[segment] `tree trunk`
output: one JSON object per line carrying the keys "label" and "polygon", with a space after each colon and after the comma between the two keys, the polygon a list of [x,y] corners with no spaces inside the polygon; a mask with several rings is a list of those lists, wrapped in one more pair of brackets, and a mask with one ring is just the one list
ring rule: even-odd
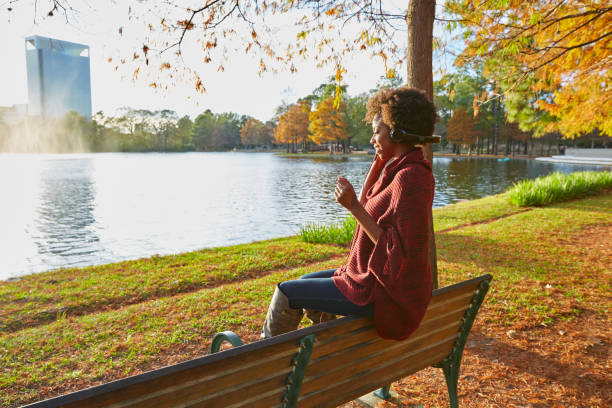
{"label": "tree trunk", "polygon": [[497,118],[497,114],[499,101],[496,99],[494,99],[492,108],[494,120],[493,137],[493,141],[492,146],[493,150],[493,154],[496,155],[498,154],[498,141],[499,127]]}
{"label": "tree trunk", "polygon": [[552,143],[552,139],[551,141],[550,137],[548,143],[547,156],[551,156]]}
{"label": "tree trunk", "polygon": [[[432,47],[433,43],[433,25],[435,13],[435,0],[409,0],[406,16],[407,30],[407,49],[406,53],[407,69],[406,85],[423,90],[430,100],[433,101]],[[432,276],[433,287],[438,288],[436,247],[433,226],[433,219],[430,219],[430,234],[429,257]],[[424,144],[424,157],[433,164],[433,151],[432,144]]]}
{"label": "tree trunk", "polygon": [[540,151],[539,156],[543,156],[544,154],[544,142],[541,137],[540,140]]}

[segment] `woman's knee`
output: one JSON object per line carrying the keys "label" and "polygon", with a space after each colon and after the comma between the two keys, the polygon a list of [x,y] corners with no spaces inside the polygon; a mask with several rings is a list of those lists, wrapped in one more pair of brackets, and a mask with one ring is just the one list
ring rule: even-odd
{"label": "woman's knee", "polygon": [[330,269],[332,270],[327,270],[314,272],[303,275],[298,278],[299,279],[311,279],[324,278],[328,278],[332,277],[336,269]]}

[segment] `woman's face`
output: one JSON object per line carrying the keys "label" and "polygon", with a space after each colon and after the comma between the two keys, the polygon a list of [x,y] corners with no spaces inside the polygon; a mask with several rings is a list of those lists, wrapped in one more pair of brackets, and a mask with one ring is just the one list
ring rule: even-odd
{"label": "woman's face", "polygon": [[390,137],[390,127],[382,121],[382,117],[380,115],[376,115],[372,122],[373,135],[372,136],[370,142],[375,150],[376,155],[382,160],[387,160],[394,156],[396,143],[393,142]]}

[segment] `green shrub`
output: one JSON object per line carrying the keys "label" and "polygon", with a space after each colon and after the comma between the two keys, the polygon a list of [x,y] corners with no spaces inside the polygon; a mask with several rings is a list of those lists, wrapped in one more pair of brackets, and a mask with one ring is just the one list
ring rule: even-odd
{"label": "green shrub", "polygon": [[510,200],[514,205],[521,206],[540,206],[597,193],[600,190],[612,188],[612,171],[606,171],[596,172],[594,171],[584,171],[567,174],[556,172],[544,177],[540,177],[533,180],[523,180],[515,184],[508,191],[510,195]]}
{"label": "green shrub", "polygon": [[302,229],[300,234],[303,241],[313,243],[330,243],[346,245],[350,243],[356,226],[356,221],[353,217],[349,216],[339,223],[333,223],[329,225],[314,223],[307,223]]}

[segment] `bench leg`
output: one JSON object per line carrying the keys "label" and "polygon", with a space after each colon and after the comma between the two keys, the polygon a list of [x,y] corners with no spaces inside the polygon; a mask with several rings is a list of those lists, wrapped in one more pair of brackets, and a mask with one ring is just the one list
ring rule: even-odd
{"label": "bench leg", "polygon": [[459,371],[459,364],[453,364],[449,361],[445,361],[443,365],[443,369],[447,385],[448,392],[450,403],[450,408],[458,408],[458,398],[457,391]]}
{"label": "bench leg", "polygon": [[391,385],[390,384],[388,385],[383,387],[375,391],[374,390],[374,395],[384,400],[388,400],[391,399],[390,389]]}
{"label": "bench leg", "polygon": [[457,387],[461,361],[463,352],[467,339],[469,333],[479,308],[489,288],[489,281],[481,281],[479,287],[472,299],[470,305],[466,311],[453,349],[449,356],[439,363],[434,364],[434,367],[439,367],[443,368],[447,385],[450,403],[450,408],[458,408],[458,402]]}

